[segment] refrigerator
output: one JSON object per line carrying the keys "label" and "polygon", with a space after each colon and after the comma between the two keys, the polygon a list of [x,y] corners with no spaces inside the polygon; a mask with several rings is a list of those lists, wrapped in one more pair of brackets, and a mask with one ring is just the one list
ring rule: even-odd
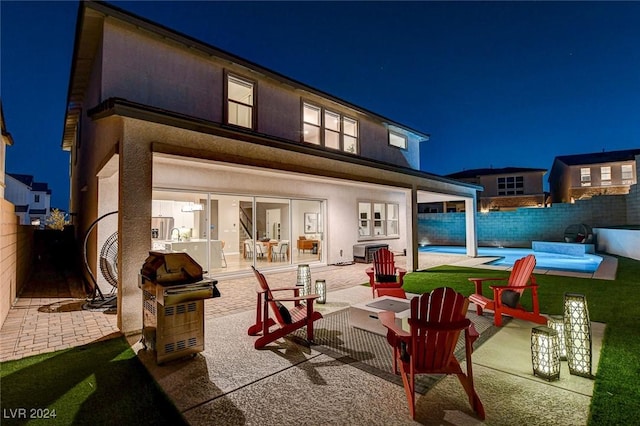
{"label": "refrigerator", "polygon": [[171,231],[174,227],[174,217],[152,217],[151,226],[151,236],[152,240],[156,240],[165,241],[171,240]]}

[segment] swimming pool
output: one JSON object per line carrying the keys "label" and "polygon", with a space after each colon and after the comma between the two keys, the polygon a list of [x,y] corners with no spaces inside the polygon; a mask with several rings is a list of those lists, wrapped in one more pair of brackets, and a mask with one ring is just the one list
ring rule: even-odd
{"label": "swimming pool", "polygon": [[[536,258],[536,267],[542,269],[560,270],[578,272],[594,273],[597,270],[603,258],[592,254],[587,254],[579,257],[555,253],[551,253],[536,251],[535,253],[532,249],[516,248],[478,247],[478,255],[483,256],[500,257],[500,259],[487,263],[493,265],[508,266],[512,266],[516,260],[530,254],[534,254]],[[430,252],[448,254],[466,254],[466,247],[460,246],[423,246],[419,248],[419,252]]]}

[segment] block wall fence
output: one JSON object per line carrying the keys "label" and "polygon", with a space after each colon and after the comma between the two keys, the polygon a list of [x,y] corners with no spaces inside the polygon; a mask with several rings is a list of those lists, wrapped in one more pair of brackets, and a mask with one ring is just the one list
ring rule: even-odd
{"label": "block wall fence", "polygon": [[629,193],[626,197],[627,197],[627,216],[628,224],[633,224],[640,225],[640,155],[636,157],[636,181],[639,184],[631,185]]}
{"label": "block wall fence", "polygon": [[0,325],[4,323],[10,308],[28,280],[31,268],[34,227],[30,226],[19,225],[19,220],[13,204],[4,199],[0,199],[0,319]]}
{"label": "block wall fence", "polygon": [[[591,226],[592,228],[640,224],[640,202],[637,185],[633,185],[633,192],[628,195],[617,195],[599,196],[586,200],[579,200],[575,204],[559,203],[547,208],[523,208],[512,211],[496,211],[477,214],[478,246],[531,247],[531,241],[564,241],[564,230],[570,225],[583,223]],[[465,245],[465,213],[422,213],[418,217],[419,244],[444,245]]]}

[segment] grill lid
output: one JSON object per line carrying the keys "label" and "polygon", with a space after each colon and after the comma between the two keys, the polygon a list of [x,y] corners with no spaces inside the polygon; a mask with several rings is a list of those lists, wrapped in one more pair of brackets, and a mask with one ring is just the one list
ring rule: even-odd
{"label": "grill lid", "polygon": [[186,253],[181,252],[177,253],[173,253],[158,251],[150,251],[148,257],[145,261],[141,270],[141,275],[152,281],[166,285],[172,285],[189,283],[193,283],[203,279],[203,271],[201,266]]}

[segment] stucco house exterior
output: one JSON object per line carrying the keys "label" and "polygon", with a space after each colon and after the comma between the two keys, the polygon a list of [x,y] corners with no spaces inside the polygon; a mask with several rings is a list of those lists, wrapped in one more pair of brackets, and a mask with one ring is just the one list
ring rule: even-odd
{"label": "stucco house exterior", "polygon": [[499,210],[513,210],[524,207],[544,207],[546,203],[546,195],[543,188],[543,177],[546,173],[547,169],[516,167],[506,167],[504,168],[485,168],[465,170],[447,175],[445,177],[482,186],[483,190],[479,194],[478,207],[480,211]]}
{"label": "stucco house exterior", "polygon": [[468,255],[476,256],[476,213],[478,185],[456,181],[420,171],[419,157],[428,135],[207,44],[104,3],[82,2],[79,8],[62,148],[71,152],[71,213],[79,237],[97,217],[117,211],[99,224],[96,237],[90,240],[89,263],[95,267],[97,254],[106,238],[118,231],[118,325],[125,334],[141,329],[141,291],[137,288],[138,273],[150,249],[163,249],[188,252],[214,277],[248,273],[254,263],[261,269],[292,269],[302,262],[314,266],[352,261],[354,245],[373,242],[387,244],[392,251],[406,252],[408,269],[418,268],[417,205],[422,202],[456,200],[465,203]]}
{"label": "stucco house exterior", "polygon": [[640,154],[640,149],[635,149],[557,156],[554,161],[548,180],[552,203],[567,203],[582,199],[587,199],[597,195],[615,195],[628,194],[631,186],[637,184],[637,169],[636,156]]}

